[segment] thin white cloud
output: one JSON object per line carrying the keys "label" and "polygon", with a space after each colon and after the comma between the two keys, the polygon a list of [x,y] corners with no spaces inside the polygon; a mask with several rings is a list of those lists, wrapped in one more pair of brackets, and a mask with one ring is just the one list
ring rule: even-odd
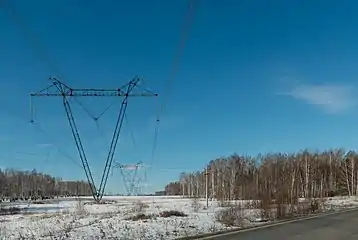
{"label": "thin white cloud", "polygon": [[319,107],[327,113],[333,114],[338,113],[344,112],[350,109],[355,106],[357,102],[354,96],[354,88],[350,86],[345,85],[329,84],[318,85],[306,84],[302,84],[292,88],[290,91],[280,94],[288,95],[298,100],[306,101],[306,103],[314,105]]}

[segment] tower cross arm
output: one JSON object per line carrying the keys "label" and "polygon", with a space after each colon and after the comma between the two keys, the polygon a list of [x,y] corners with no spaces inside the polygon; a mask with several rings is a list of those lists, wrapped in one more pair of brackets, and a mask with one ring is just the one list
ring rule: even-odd
{"label": "tower cross arm", "polygon": [[[125,85],[120,88],[114,89],[107,89],[85,88],[72,88],[62,82],[56,78],[51,77],[52,84],[38,92],[29,94],[32,96],[49,96],[70,97],[74,96],[79,97],[154,97],[158,96],[158,94],[145,89],[139,92],[132,91],[134,86],[138,86],[139,79],[137,78],[134,79],[129,83]],[[131,84],[132,87],[130,91],[128,91],[128,86]]]}
{"label": "tower cross arm", "polygon": [[53,97],[60,96],[65,96],[72,97],[70,96],[85,97],[126,97],[124,96],[133,97],[153,97],[158,96],[158,94],[149,92],[135,93],[130,93],[128,94],[120,89],[66,89],[66,90],[62,92],[56,91],[58,92],[49,92],[49,91],[33,93],[29,94],[32,96],[55,96]]}

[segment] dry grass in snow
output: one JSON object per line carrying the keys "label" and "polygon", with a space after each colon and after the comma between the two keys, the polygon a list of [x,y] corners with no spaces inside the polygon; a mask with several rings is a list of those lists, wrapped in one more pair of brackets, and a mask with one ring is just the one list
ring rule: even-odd
{"label": "dry grass in snow", "polygon": [[[187,236],[256,224],[261,224],[263,218],[262,210],[258,208],[258,203],[254,201],[236,201],[221,203],[215,201],[209,202],[209,208],[205,207],[205,201],[198,199],[186,199],[179,197],[107,197],[105,204],[94,204],[91,200],[81,199],[69,199],[56,203],[29,205],[21,205],[15,206],[29,210],[23,214],[1,216],[0,227],[0,239],[130,239],[173,239]],[[327,198],[320,202],[322,209],[335,209],[342,206],[358,206],[358,201],[353,198]],[[38,209],[30,213],[29,209]]]}

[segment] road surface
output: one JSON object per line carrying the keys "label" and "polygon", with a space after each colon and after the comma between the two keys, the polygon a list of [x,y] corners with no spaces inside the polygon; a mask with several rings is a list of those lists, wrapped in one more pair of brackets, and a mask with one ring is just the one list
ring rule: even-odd
{"label": "road surface", "polygon": [[345,212],[326,216],[294,222],[263,228],[262,228],[229,234],[210,237],[200,238],[198,239],[227,240],[358,240],[358,210]]}

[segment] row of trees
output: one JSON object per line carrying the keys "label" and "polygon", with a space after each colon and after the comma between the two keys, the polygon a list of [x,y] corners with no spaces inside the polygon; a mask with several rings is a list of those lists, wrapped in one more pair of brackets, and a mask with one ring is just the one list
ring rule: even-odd
{"label": "row of trees", "polygon": [[[255,157],[245,156],[240,156],[236,154],[211,161],[204,170],[190,173],[182,173],[179,180],[168,184],[165,188],[167,195],[183,195],[192,197],[197,196],[204,197],[207,185],[209,197],[223,200],[238,199],[261,199],[265,198],[276,199],[280,198],[284,202],[288,202],[292,203],[301,197],[307,198],[316,197],[324,197],[336,195],[357,195],[358,191],[358,153],[351,151],[346,152],[342,149],[336,149],[319,152],[313,152],[306,150],[294,154],[279,153],[260,155]],[[207,180],[205,173],[207,171]]]}
{"label": "row of trees", "polygon": [[0,169],[0,197],[11,197],[9,198],[18,197],[38,197],[61,196],[91,195],[90,186],[87,182],[81,181],[64,181],[60,178],[56,178],[52,176],[47,174],[39,173],[35,170],[29,171],[20,171],[12,169]]}

